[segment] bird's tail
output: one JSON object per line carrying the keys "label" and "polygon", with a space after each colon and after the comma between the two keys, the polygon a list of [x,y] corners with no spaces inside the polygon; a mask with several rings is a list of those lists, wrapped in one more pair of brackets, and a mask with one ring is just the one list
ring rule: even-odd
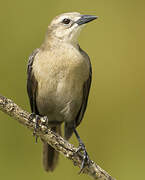
{"label": "bird's tail", "polygon": [[[59,154],[56,150],[55,152],[55,149],[48,144],[43,142],[43,166],[46,171],[53,171],[55,168],[57,164],[59,156]],[[59,126],[51,128],[51,130],[59,134],[60,136],[61,134],[61,128],[62,127]]]}

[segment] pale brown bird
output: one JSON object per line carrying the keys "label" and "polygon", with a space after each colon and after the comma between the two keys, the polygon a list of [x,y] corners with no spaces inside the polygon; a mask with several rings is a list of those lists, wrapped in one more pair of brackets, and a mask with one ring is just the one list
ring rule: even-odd
{"label": "pale brown bird", "polygon": [[[65,131],[65,138],[68,140],[74,132],[79,141],[79,145],[84,150],[85,158],[84,156],[84,162],[87,157],[87,155],[84,144],[82,142],[75,128],[81,123],[86,109],[92,76],[91,63],[88,55],[82,50],[78,44],[78,36],[85,24],[97,18],[96,16],[88,15],[82,15],[76,12],[72,13],[65,13],[58,16],[54,18],[48,27],[44,42],[43,43],[40,48],[35,50],[29,58],[27,73],[27,90],[30,102],[32,112],[37,115],[44,116],[48,116],[48,126],[54,131],[61,134],[61,125],[64,121],[65,125],[64,133]],[[43,143],[43,163],[45,171],[53,171],[57,163],[58,159],[58,153],[51,146],[44,142]],[[83,169],[84,163],[83,161],[82,167]]]}

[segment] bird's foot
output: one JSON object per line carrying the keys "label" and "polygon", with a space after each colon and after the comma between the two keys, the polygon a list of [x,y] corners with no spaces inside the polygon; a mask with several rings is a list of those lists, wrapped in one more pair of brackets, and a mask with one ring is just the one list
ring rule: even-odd
{"label": "bird's foot", "polygon": [[86,149],[85,145],[81,142],[80,141],[79,146],[77,150],[77,152],[83,152],[83,158],[81,166],[79,173],[79,174],[82,173],[86,165],[86,163],[87,165],[89,161],[89,157],[87,152]]}
{"label": "bird's foot", "polygon": [[35,122],[34,133],[33,131],[33,136],[35,136],[35,141],[37,144],[38,139],[38,135],[37,137],[36,133],[39,127],[40,117],[41,116],[34,114],[36,113],[31,113],[33,114],[30,114],[29,118],[30,122]]}

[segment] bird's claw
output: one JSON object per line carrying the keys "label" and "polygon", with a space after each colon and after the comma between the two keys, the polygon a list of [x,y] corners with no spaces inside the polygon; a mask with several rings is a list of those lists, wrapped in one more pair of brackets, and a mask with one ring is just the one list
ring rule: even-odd
{"label": "bird's claw", "polygon": [[79,174],[82,173],[85,167],[89,160],[89,157],[84,144],[82,143],[80,143],[78,149],[77,150],[77,154],[79,152],[83,152],[83,158],[81,166],[79,173]]}
{"label": "bird's claw", "polygon": [[34,113],[32,113],[29,117],[29,119],[32,123],[32,121],[35,122],[34,133],[33,131],[33,136],[35,136],[35,141],[37,144],[38,138],[37,134],[36,136],[37,129],[38,131],[39,125],[40,117]]}

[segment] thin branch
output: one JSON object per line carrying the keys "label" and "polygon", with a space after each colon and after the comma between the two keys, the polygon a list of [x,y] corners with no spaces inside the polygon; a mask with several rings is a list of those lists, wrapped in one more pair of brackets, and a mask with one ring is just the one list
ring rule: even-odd
{"label": "thin branch", "polygon": [[[81,167],[82,162],[83,158],[83,154],[81,152],[77,152],[77,148],[75,147],[67,141],[62,138],[62,137],[48,129],[47,124],[47,120],[45,117],[41,117],[41,121],[39,123],[39,127],[37,132],[36,133],[39,137],[49,144],[57,151],[64,155],[64,156],[72,161],[75,166]],[[34,131],[35,125],[35,119],[30,120],[30,114],[21,108],[11,100],[5,97],[0,95],[0,110],[7,114],[18,121],[18,122],[22,124],[33,131]],[[115,180],[115,179],[111,177],[108,173],[91,160],[89,160],[83,172],[84,173],[89,175],[95,179],[102,180]]]}

